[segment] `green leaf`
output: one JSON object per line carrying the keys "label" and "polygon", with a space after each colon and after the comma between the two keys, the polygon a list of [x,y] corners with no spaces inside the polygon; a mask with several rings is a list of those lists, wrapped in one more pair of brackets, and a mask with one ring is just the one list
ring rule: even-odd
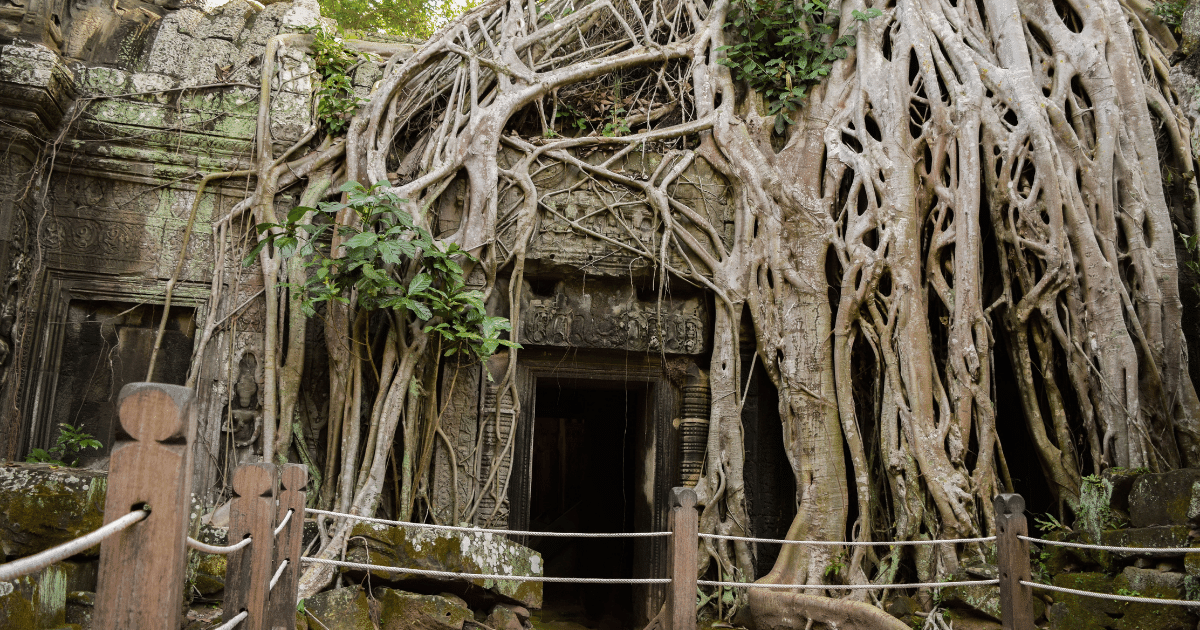
{"label": "green leaf", "polygon": [[361,232],[344,242],[343,246],[349,249],[367,247],[374,245],[378,237],[374,232]]}
{"label": "green leaf", "polygon": [[242,261],[242,265],[247,267],[252,265],[257,259],[259,254],[271,241],[271,239],[263,239],[256,244]]}
{"label": "green leaf", "polygon": [[314,208],[303,206],[298,206],[289,211],[287,218],[287,223],[295,223],[299,221],[309,212],[317,212]]}
{"label": "green leaf", "polygon": [[420,302],[410,300],[408,306],[410,311],[412,311],[420,320],[428,320],[432,318],[432,313],[426,305]]}
{"label": "green leaf", "polygon": [[416,294],[424,291],[432,285],[432,277],[425,273],[421,273],[414,277],[407,290],[407,295],[410,297]]}

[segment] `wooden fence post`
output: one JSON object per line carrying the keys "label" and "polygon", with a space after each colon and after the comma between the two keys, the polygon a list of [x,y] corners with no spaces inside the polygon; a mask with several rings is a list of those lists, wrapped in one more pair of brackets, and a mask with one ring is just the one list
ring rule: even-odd
{"label": "wooden fence post", "polygon": [[1003,630],[1033,630],[1034,624],[1031,587],[1020,584],[1020,581],[1031,581],[1031,573],[1028,541],[1020,540],[1017,536],[1028,536],[1028,525],[1024,514],[1025,502],[1019,494],[1001,494],[994,499],[997,527],[997,553]]}
{"label": "wooden fence post", "polygon": [[670,495],[670,520],[672,535],[668,547],[672,563],[672,581],[667,588],[667,607],[669,630],[696,630],[698,515],[695,508],[698,498],[694,490],[688,487],[674,487]]}
{"label": "wooden fence post", "polygon": [[287,565],[269,597],[268,629],[273,630],[295,630],[297,590],[300,568],[299,561],[303,532],[305,497],[305,487],[308,480],[307,467],[300,464],[285,464],[280,467],[280,488],[277,521],[282,521],[290,509],[292,513],[287,524],[275,540],[275,560],[273,566],[277,569],[282,562],[287,561]]}
{"label": "wooden fence post", "polygon": [[97,584],[94,627],[139,630],[161,630],[180,627],[186,557],[185,543],[189,511],[191,459],[189,445],[193,420],[192,391],[184,387],[151,383],[125,384],[118,397],[120,432],[111,452],[104,520],[107,524],[143,505],[151,511],[146,519],[105,540],[101,545]]}
{"label": "wooden fence post", "polygon": [[267,627],[269,584],[274,572],[274,549],[275,507],[276,466],[268,463],[243,464],[235,470],[233,478],[234,497],[231,502],[228,535],[228,544],[235,544],[249,535],[253,540],[249,545],[228,555],[223,618],[228,621],[245,609],[249,615],[239,626],[238,630],[263,630]]}

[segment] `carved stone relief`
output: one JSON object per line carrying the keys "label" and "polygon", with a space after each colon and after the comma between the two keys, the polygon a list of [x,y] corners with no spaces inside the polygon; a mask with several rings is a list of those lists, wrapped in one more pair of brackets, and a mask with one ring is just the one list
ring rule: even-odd
{"label": "carved stone relief", "polygon": [[599,288],[594,285],[587,290],[573,283],[558,281],[550,295],[536,295],[528,281],[524,283],[521,299],[522,316],[518,337],[519,343],[537,346],[579,347],[684,354],[702,354],[708,351],[709,314],[701,298],[663,300],[661,312],[656,301],[642,302],[630,285],[615,285]]}
{"label": "carved stone relief", "polygon": [[223,428],[225,432],[231,433],[230,440],[237,449],[249,448],[256,454],[261,454],[262,416],[259,407],[258,359],[253,352],[246,351],[238,362],[238,366],[233,384],[228,416]]}
{"label": "carved stone relief", "polygon": [[437,522],[458,524],[461,517],[474,497],[470,494],[473,487],[472,454],[479,422],[479,411],[478,396],[481,367],[475,365],[459,368],[456,375],[454,367],[448,366],[443,374],[455,383],[452,391],[445,387],[439,405],[443,407],[441,427],[445,440],[440,440],[434,445],[433,480],[431,495],[431,508]]}
{"label": "carved stone relief", "polygon": [[[168,278],[173,272],[182,248],[183,237],[194,193],[190,191],[168,188],[148,191],[144,185],[116,180],[107,180],[64,173],[55,177],[48,202],[52,210],[41,224],[40,240],[46,251],[48,264],[57,268],[106,273],[136,273],[151,277]],[[214,196],[207,195],[201,204],[179,281],[207,282],[211,274],[212,242],[205,227],[214,207]]]}

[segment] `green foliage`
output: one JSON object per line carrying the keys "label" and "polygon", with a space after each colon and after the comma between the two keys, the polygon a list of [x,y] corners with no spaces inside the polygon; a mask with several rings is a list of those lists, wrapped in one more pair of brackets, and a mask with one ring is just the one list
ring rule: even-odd
{"label": "green foliage", "polygon": [[1171,28],[1173,32],[1177,34],[1181,33],[1182,16],[1186,7],[1186,0],[1168,0],[1161,2],[1156,2],[1152,9],[1152,14],[1158,17]]}
{"label": "green foliage", "polygon": [[555,117],[559,119],[564,119],[565,124],[570,127],[583,131],[588,128],[588,119],[586,115],[565,101],[559,101],[558,108]]}
{"label": "green foliage", "polygon": [[[847,48],[856,45],[857,24],[835,39],[839,22],[839,12],[820,0],[734,0],[725,27],[734,29],[742,42],[720,47],[727,55],[720,62],[733,69],[734,77],[745,82],[766,100],[769,115],[774,115],[775,132],[782,133],[786,124],[794,124],[793,116],[797,113],[812,86],[820,82],[831,70],[833,61],[847,57]],[[864,22],[882,14],[878,9],[870,8],[865,11],[853,11],[852,17],[855,22]]]}
{"label": "green foliage", "polygon": [[102,449],[102,444],[91,435],[82,431],[82,427],[77,427],[64,423],[59,423],[60,431],[55,445],[48,450],[37,448],[33,449],[26,458],[26,462],[35,463],[48,463],[61,466],[77,466],[79,462],[78,455],[85,449]]}
{"label": "green foliage", "polygon": [[319,122],[330,134],[337,134],[344,130],[362,102],[354,93],[352,80],[350,74],[360,61],[359,56],[345,47],[343,33],[334,33],[322,27],[311,29],[314,39],[311,49],[319,79],[317,114]]}
{"label": "green foliage", "polygon": [[[282,224],[261,223],[257,229],[266,236],[249,254],[243,264],[251,264],[263,247],[273,246],[283,259],[299,254],[310,272],[305,283],[289,285],[302,295],[301,306],[309,316],[315,315],[315,307],[322,302],[349,303],[353,295],[359,308],[369,310],[390,309],[411,315],[424,324],[424,331],[440,338],[444,356],[467,355],[483,360],[492,355],[500,346],[521,347],[500,337],[512,328],[507,318],[487,316],[482,292],[466,289],[463,269],[455,259],[476,260],[454,243],[444,246],[434,240],[428,231],[414,223],[412,215],[400,205],[404,201],[378,184],[367,189],[355,181],[341,186],[347,201],[324,202],[313,208],[301,206],[293,209]],[[338,215],[348,209],[355,218],[351,225],[336,228],[343,255],[333,256],[330,239]],[[310,213],[327,220],[316,222],[304,221]]]}
{"label": "green foliage", "polygon": [[1071,531],[1070,528],[1061,522],[1051,513],[1046,513],[1042,515],[1034,517],[1034,523],[1038,530],[1045,534],[1062,531]]}
{"label": "green foliage", "polygon": [[380,33],[420,39],[426,39],[448,22],[478,4],[477,0],[435,0],[427,2],[419,0],[319,0],[322,16],[334,19],[344,30],[368,33]]}
{"label": "green foliage", "polygon": [[846,558],[844,553],[839,553],[831,559],[830,563],[826,567],[824,571],[824,577],[831,577],[840,576],[846,568],[845,562]]}
{"label": "green foliage", "polygon": [[620,75],[617,75],[613,89],[613,103],[609,113],[610,119],[601,130],[601,134],[606,137],[618,137],[630,133],[631,130],[626,120],[622,115],[628,111],[623,107],[622,94],[622,84]]}
{"label": "green foliage", "polygon": [[1051,557],[1051,553],[1044,549],[1038,549],[1036,545],[1031,545],[1030,551],[1031,571],[1034,581],[1041,583],[1050,583],[1050,573],[1047,564]]}
{"label": "green foliage", "polygon": [[1132,590],[1124,588],[1118,588],[1115,594],[1120,596],[1135,597],[1142,597],[1142,594],[1136,590]]}

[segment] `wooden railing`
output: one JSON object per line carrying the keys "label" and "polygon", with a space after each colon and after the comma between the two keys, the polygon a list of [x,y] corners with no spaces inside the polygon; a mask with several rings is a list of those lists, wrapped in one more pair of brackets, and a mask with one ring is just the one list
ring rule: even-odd
{"label": "wooden railing", "polygon": [[[1175,549],[1115,547],[1030,539],[1021,496],[1008,493],[995,498],[997,536],[946,540],[867,542],[775,540],[699,533],[696,492],[689,488],[673,488],[670,497],[669,531],[613,534],[525,532],[408,523],[304,508],[307,468],[300,465],[248,464],[234,472],[227,546],[209,546],[187,537],[193,424],[192,392],[182,387],[140,382],[123,387],[119,399],[121,438],[112,448],[104,526],[98,531],[32,556],[0,565],[0,583],[36,571],[102,541],[94,620],[96,627],[135,630],[162,630],[178,628],[188,546],[209,553],[228,553],[223,623],[218,630],[294,630],[298,578],[302,563],[322,563],[351,568],[447,577],[480,578],[520,581],[593,583],[659,583],[668,585],[663,622],[669,630],[696,630],[697,587],[788,589],[814,593],[863,589],[943,588],[958,585],[999,585],[1003,630],[1033,630],[1032,590],[1037,588],[1116,600],[1200,607],[1200,602],[1093,593],[1032,582],[1029,551],[1031,542],[1128,553],[1173,554],[1200,552],[1200,547]],[[305,512],[353,520],[479,533],[580,537],[669,537],[670,577],[622,579],[470,574],[361,564],[321,558],[300,557]],[[919,584],[799,585],[698,580],[697,553],[703,538],[788,545],[847,546],[997,544],[998,574],[997,579]]]}

